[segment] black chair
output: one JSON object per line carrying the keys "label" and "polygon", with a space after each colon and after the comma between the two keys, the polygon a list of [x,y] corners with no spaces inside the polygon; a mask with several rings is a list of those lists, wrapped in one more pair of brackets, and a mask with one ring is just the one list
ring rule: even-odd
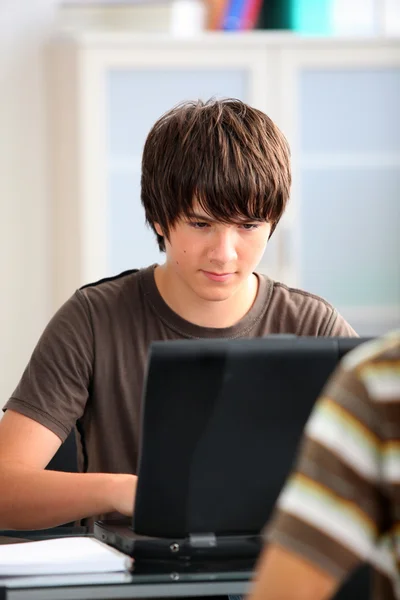
{"label": "black chair", "polygon": [[51,470],[67,472],[78,472],[77,457],[77,452],[75,432],[73,429],[68,437],[60,447],[49,463],[46,469]]}
{"label": "black chair", "polygon": [[[73,430],[62,444],[45,469],[50,470],[66,472],[78,472],[76,439],[75,430]],[[59,528],[70,528],[74,526],[74,522],[59,525]]]}
{"label": "black chair", "polygon": [[337,600],[367,600],[371,594],[371,567],[368,565],[363,565],[355,571],[343,585],[334,597]]}

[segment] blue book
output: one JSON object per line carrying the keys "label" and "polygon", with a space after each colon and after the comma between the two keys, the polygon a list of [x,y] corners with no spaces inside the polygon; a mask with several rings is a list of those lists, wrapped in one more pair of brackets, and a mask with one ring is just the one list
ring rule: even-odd
{"label": "blue book", "polygon": [[245,23],[245,16],[247,12],[247,6],[248,0],[229,0],[225,14],[223,24],[223,30],[228,31],[236,31],[244,29]]}

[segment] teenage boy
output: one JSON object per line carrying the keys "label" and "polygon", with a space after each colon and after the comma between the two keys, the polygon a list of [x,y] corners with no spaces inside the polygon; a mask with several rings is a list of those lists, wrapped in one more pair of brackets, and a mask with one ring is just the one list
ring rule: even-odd
{"label": "teenage boy", "polygon": [[[355,332],[327,301],[303,291],[291,289],[255,272],[256,268],[287,204],[291,184],[290,153],[286,138],[265,114],[239,101],[231,99],[184,103],[168,112],[155,123],[145,143],[142,165],[141,196],[146,218],[166,256],[164,264],[128,272],[81,288],[61,307],[46,328],[14,393],[5,406],[6,413],[0,423],[0,488],[8,492],[0,495],[0,528],[42,528],[86,518],[86,523],[114,512],[132,515],[135,494],[141,396],[148,349],[153,340],[256,337],[274,333],[289,333],[312,336],[354,336]],[[45,467],[74,426],[78,434],[79,474],[45,471]]]}

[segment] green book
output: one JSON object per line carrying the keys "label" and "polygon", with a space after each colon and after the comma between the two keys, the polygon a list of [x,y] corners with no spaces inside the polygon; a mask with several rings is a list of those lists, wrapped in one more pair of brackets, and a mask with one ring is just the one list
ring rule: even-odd
{"label": "green book", "polygon": [[264,0],[261,9],[257,25],[257,29],[277,30],[290,30],[309,35],[327,35],[331,34],[332,21],[331,17],[333,0]]}

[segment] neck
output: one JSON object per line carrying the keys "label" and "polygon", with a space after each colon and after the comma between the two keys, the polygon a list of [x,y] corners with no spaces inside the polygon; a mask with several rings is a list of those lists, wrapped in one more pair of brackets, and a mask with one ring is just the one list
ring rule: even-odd
{"label": "neck", "polygon": [[155,268],[155,281],[160,294],[168,306],[181,317],[189,322],[202,327],[217,328],[225,328],[233,326],[245,316],[252,306],[257,295],[258,287],[258,278],[253,273],[227,300],[211,301],[200,297],[191,290],[180,277],[169,272],[168,266],[164,264]]}

